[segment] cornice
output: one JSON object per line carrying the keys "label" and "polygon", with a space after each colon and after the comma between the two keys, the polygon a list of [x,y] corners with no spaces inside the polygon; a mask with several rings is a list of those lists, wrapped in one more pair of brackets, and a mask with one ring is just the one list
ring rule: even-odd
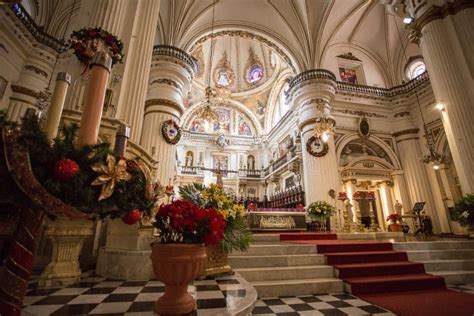
{"label": "cornice", "polygon": [[171,61],[176,60],[190,72],[191,78],[196,74],[198,70],[198,66],[197,61],[195,58],[184,51],[176,47],[167,45],[157,45],[153,47],[153,55],[156,59],[161,60],[166,60]]}
{"label": "cornice", "polygon": [[392,134],[393,137],[397,137],[405,135],[416,134],[420,133],[418,128],[411,128],[413,129],[408,129],[396,132]]}
{"label": "cornice", "polygon": [[151,106],[155,105],[159,105],[166,106],[170,107],[176,110],[181,116],[183,113],[183,108],[177,103],[173,101],[164,99],[150,99],[145,102],[145,109],[146,109]]}
{"label": "cornice", "polygon": [[28,88],[21,86],[12,84],[11,87],[11,88],[13,92],[22,94],[30,96],[34,98],[37,98],[39,93],[38,92]]}

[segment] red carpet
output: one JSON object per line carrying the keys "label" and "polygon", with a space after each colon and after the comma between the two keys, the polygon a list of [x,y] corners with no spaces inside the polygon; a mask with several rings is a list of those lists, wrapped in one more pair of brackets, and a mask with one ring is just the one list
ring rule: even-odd
{"label": "red carpet", "polygon": [[337,235],[336,234],[326,233],[298,233],[294,232],[296,233],[280,233],[280,241],[297,241],[302,240],[300,241],[307,240],[333,240],[337,239]]}
{"label": "red carpet", "polygon": [[447,290],[445,285],[444,278],[425,273],[424,264],[409,261],[406,252],[394,251],[391,243],[385,242],[380,242],[345,240],[308,240],[300,239],[287,241],[291,243],[316,245],[317,252],[326,256],[327,263],[335,267],[337,276],[350,286],[352,293],[367,301],[385,308],[403,316],[422,316],[426,315],[443,316],[474,315],[474,295],[455,291]]}

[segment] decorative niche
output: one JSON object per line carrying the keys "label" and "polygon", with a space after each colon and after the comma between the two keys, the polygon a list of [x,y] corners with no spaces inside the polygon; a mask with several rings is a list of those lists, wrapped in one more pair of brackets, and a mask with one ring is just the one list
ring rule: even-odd
{"label": "decorative niche", "polygon": [[351,53],[349,52],[344,54],[337,56],[338,70],[338,76],[339,80],[345,82],[355,84],[366,85],[365,75],[363,69],[363,62]]}

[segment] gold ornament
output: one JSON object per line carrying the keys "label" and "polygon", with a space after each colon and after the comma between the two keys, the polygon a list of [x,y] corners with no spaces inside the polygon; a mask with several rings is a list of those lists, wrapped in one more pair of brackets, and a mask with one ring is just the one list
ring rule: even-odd
{"label": "gold ornament", "polygon": [[126,170],[127,167],[125,159],[120,159],[117,163],[115,157],[109,154],[106,159],[106,164],[100,163],[94,164],[91,168],[96,172],[100,174],[91,184],[92,186],[101,185],[102,187],[101,193],[98,200],[100,201],[109,198],[113,193],[116,182],[125,181],[129,181],[131,178],[131,176]]}

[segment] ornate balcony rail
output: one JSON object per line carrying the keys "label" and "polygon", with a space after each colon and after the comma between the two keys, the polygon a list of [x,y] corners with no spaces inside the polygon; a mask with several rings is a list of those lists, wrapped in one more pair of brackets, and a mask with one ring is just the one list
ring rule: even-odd
{"label": "ornate balcony rail", "polygon": [[190,66],[193,70],[195,74],[196,73],[198,69],[198,67],[197,60],[193,57],[184,51],[180,49],[173,46],[165,45],[157,45],[153,47],[153,55],[161,55],[170,56],[178,59],[184,62]]}
{"label": "ornate balcony rail", "polygon": [[30,33],[38,42],[47,46],[55,50],[56,52],[61,53],[69,49],[69,47],[66,42],[63,42],[44,32],[40,26],[38,26],[31,16],[28,13],[21,4],[17,3],[13,3],[10,8],[16,16],[22,23]]}
{"label": "ornate balcony rail", "polygon": [[260,178],[262,174],[262,171],[257,169],[254,170],[250,169],[239,169],[239,177],[256,178]]}
{"label": "ornate balcony rail", "polygon": [[426,71],[413,79],[401,85],[395,87],[389,88],[382,88],[363,85],[354,84],[345,82],[337,81],[337,90],[340,92],[345,92],[363,94],[374,95],[382,97],[392,97],[408,93],[424,84],[429,81],[429,76]]}
{"label": "ornate balcony rail", "polygon": [[326,79],[336,81],[336,76],[331,71],[323,69],[312,69],[299,74],[293,78],[290,82],[289,86],[289,90],[290,90],[300,83],[308,80],[317,79]]}

